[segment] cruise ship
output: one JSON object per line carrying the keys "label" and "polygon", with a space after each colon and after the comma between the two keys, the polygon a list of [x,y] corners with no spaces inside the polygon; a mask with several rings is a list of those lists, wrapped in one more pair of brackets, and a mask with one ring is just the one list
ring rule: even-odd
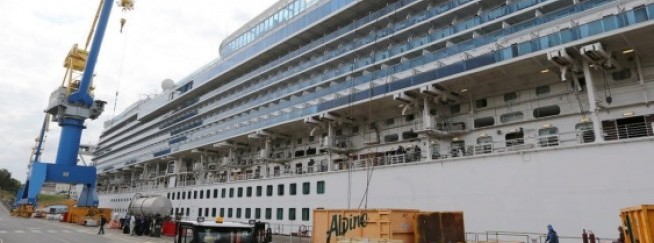
{"label": "cruise ship", "polygon": [[98,170],[99,205],[124,214],[135,193],[166,195],[173,203],[173,213],[191,218],[220,216],[233,221],[261,220],[270,223],[275,234],[311,234],[313,208],[402,208],[435,211],[464,211],[466,232],[485,234],[489,232],[545,232],[549,223],[563,236],[580,236],[584,228],[603,238],[617,238],[620,208],[654,202],[654,161],[648,151],[654,148],[654,0],[280,0],[229,36],[220,44],[220,56],[183,79],[162,81],[162,94],[138,101],[105,123],[93,160]]}

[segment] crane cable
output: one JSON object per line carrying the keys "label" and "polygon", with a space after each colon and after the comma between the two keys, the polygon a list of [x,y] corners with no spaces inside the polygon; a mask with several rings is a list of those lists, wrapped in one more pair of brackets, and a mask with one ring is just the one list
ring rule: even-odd
{"label": "crane cable", "polygon": [[134,2],[127,0],[123,0],[119,2],[118,1],[118,5],[123,8],[123,16],[120,20],[120,34],[124,34],[122,50],[119,67],[117,81],[117,85],[114,100],[114,104],[112,117],[115,117],[116,113],[118,97],[119,97],[119,91],[121,87],[121,84],[125,58],[129,34],[124,28],[126,23],[125,13],[131,10],[133,10],[133,6]]}

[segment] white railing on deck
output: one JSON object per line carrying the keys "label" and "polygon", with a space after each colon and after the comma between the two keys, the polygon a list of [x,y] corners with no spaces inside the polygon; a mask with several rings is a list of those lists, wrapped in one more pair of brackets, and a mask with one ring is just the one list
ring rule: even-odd
{"label": "white railing on deck", "polygon": [[[388,166],[416,162],[469,157],[510,152],[553,148],[561,146],[565,147],[575,145],[593,142],[596,140],[593,130],[580,130],[536,137],[530,136],[506,140],[494,141],[488,143],[459,146],[455,149],[449,149],[432,151],[430,159],[425,151],[417,150],[411,147],[407,149],[394,149],[378,152],[378,156],[355,159],[335,160],[330,170],[334,171],[364,168],[368,168],[372,166]],[[607,141],[624,140],[650,136],[654,136],[654,125],[650,123],[632,123],[624,125],[616,125],[615,127],[603,128],[602,137]],[[185,179],[177,179],[176,187],[185,186],[208,185],[223,183],[230,181],[257,180],[265,177],[265,171],[246,173],[247,172],[234,173],[228,178],[227,174],[216,171],[207,171],[205,180]],[[166,189],[168,185],[167,181],[165,172],[152,172],[149,177],[160,181],[153,185],[120,186],[112,185],[103,185],[98,188],[99,193],[113,193],[136,192],[150,190],[161,190]],[[328,172],[328,166],[325,160],[300,167],[285,167],[281,166],[276,170],[271,168],[268,172],[270,177],[275,178],[294,177],[301,174]],[[212,178],[207,177],[209,173],[213,173]],[[189,173],[181,173],[181,175]]]}

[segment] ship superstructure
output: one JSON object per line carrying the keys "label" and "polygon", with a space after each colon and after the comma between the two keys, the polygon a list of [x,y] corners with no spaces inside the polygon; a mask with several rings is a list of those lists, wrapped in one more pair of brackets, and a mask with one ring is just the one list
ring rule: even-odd
{"label": "ship superstructure", "polygon": [[311,209],[320,208],[390,207],[465,211],[466,230],[477,231],[491,230],[538,231],[550,222],[565,234],[587,224],[599,233],[612,234],[619,221],[617,209],[654,200],[654,180],[646,173],[654,168],[647,155],[654,142],[654,111],[651,107],[654,89],[654,2],[647,0],[488,0],[376,1],[337,0],[281,0],[221,43],[221,57],[178,82],[163,82],[163,94],[138,102],[107,122],[93,160],[97,166],[101,206],[125,211],[130,198],[137,192],[161,193],[173,200],[173,213],[189,216],[221,216],[235,220],[260,219],[272,222],[277,233],[288,233],[311,227]]}

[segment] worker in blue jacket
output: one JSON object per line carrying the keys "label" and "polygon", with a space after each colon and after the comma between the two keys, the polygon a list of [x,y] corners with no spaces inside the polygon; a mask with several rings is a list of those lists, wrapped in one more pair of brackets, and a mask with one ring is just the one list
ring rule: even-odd
{"label": "worker in blue jacket", "polygon": [[547,225],[548,232],[547,237],[545,242],[548,243],[559,243],[558,236],[556,232],[551,225]]}

